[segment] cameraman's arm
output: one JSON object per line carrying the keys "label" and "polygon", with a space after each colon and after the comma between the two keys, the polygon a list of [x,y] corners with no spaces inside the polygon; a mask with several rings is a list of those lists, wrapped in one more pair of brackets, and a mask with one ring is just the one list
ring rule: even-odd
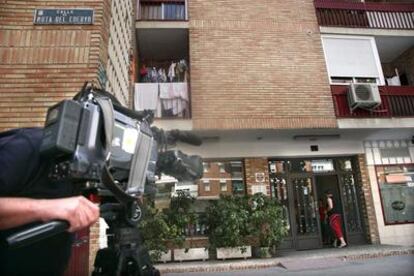
{"label": "cameraman's arm", "polygon": [[11,228],[37,221],[41,221],[45,222],[58,219],[68,221],[70,225],[69,231],[73,232],[91,225],[97,221],[99,217],[99,208],[91,202],[82,196],[74,197],[56,199],[45,199],[15,198],[0,198],[0,230]]}

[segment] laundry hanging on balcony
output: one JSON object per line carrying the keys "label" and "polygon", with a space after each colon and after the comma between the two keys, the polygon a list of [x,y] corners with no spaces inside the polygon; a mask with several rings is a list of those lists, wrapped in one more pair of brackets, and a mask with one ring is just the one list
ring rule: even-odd
{"label": "laundry hanging on balcony", "polygon": [[188,84],[184,82],[177,82],[173,83],[135,83],[135,96],[134,98],[135,110],[139,111],[148,110],[154,111],[155,117],[184,117],[189,115],[189,101]]}
{"label": "laundry hanging on balcony", "polygon": [[160,98],[162,106],[162,112],[163,116],[176,116],[181,117],[189,113],[189,104],[188,87],[187,83],[183,82],[176,83],[159,83],[160,91]]}
{"label": "laundry hanging on balcony", "polygon": [[147,110],[151,110],[155,111],[157,110],[157,106],[159,102],[158,93],[159,95],[159,88],[158,83],[136,83],[135,86],[135,95],[134,100],[135,110],[140,111]]}
{"label": "laundry hanging on balcony", "polygon": [[151,62],[151,66],[147,66],[144,62],[140,69],[140,82],[148,83],[149,82],[154,83],[159,82],[157,83],[170,82],[187,82],[189,78],[189,72],[187,62],[185,59],[182,59],[177,62],[173,61],[165,62]]}

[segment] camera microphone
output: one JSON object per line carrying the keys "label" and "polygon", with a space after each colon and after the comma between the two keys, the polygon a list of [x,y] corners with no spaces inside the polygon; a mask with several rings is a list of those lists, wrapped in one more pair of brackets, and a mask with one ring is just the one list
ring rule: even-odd
{"label": "camera microphone", "polygon": [[169,135],[173,137],[175,140],[190,144],[192,145],[199,146],[202,144],[202,141],[200,137],[190,132],[186,131],[182,131],[175,129],[170,131],[169,130]]}

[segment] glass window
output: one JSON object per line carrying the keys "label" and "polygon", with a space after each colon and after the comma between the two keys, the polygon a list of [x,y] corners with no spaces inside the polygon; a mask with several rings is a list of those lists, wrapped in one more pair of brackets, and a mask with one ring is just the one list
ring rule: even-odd
{"label": "glass window", "polygon": [[414,164],[407,165],[398,165],[376,166],[378,183],[380,192],[384,215],[384,219],[386,224],[414,222]]}
{"label": "glass window", "polygon": [[286,161],[269,161],[269,167],[270,173],[285,173],[285,165]]}
{"label": "glass window", "polygon": [[209,181],[203,181],[204,189],[204,191],[210,191],[210,185]]}
{"label": "glass window", "polygon": [[220,173],[225,173],[226,172],[225,168],[225,164],[220,162],[218,163],[216,164],[218,164]]}
{"label": "glass window", "polygon": [[242,178],[243,176],[242,171],[243,173],[242,166],[242,162],[240,161],[232,161],[228,164],[230,165],[231,177],[234,178]]}
{"label": "glass window", "polygon": [[337,161],[337,169],[340,171],[346,171],[344,172],[352,171],[352,160],[349,158],[339,159]]}
{"label": "glass window", "polygon": [[210,163],[207,162],[203,162],[203,168],[205,173],[208,172],[209,172],[210,168]]}
{"label": "glass window", "polygon": [[222,192],[226,192],[227,190],[227,185],[226,180],[220,180],[220,189]]}
{"label": "glass window", "polygon": [[290,167],[290,171],[295,172],[311,172],[312,170],[312,164],[311,160],[290,160],[292,161],[288,161],[288,163]]}
{"label": "glass window", "polygon": [[232,180],[232,191],[234,195],[244,195],[245,191],[244,184],[242,180]]}
{"label": "glass window", "polygon": [[334,171],[333,159],[322,159],[320,160],[312,160],[311,163],[312,171],[316,173],[319,172],[330,172]]}

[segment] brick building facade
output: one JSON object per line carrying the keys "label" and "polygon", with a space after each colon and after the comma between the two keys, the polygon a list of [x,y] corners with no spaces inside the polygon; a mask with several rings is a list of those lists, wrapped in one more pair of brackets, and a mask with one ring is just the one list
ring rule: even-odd
{"label": "brick building facade", "polygon": [[[0,101],[1,105],[0,118],[0,130],[21,127],[43,126],[44,120],[47,108],[61,100],[69,98],[78,92],[85,81],[94,81],[97,85],[108,82],[108,88],[115,88],[114,93],[121,99],[124,104],[129,104],[129,55],[131,51],[132,31],[133,6],[131,1],[118,2],[118,1],[103,0],[101,1],[83,1],[81,6],[78,1],[19,1],[3,3],[0,8],[1,15],[0,44]],[[70,9],[84,8],[93,10],[93,24],[87,25],[56,24],[44,25],[34,23],[34,13],[36,9]],[[122,14],[123,30],[109,28],[120,22],[113,19],[121,8]],[[114,71],[112,63],[123,69],[122,73],[110,74],[105,73]],[[116,57],[112,48],[114,44],[121,45]],[[123,19],[127,13],[131,13],[129,17],[129,23]],[[122,88],[117,84],[122,77]],[[116,38],[112,38],[116,33],[119,34]]]}
{"label": "brick building facade", "polygon": [[296,128],[327,128],[336,126],[336,122],[331,99],[320,36],[312,2],[294,1],[276,1],[257,3],[253,6],[250,1],[214,1],[194,1],[188,2],[191,76],[192,113],[194,129],[273,129]]}
{"label": "brick building facade", "polygon": [[[171,52],[171,62],[175,62],[177,56],[188,58],[189,70],[188,90],[191,108],[191,117],[170,116],[169,120],[157,120],[156,124],[166,128],[178,128],[192,130],[202,136],[205,142],[200,148],[179,145],[183,151],[202,155],[210,164],[235,160],[242,161],[244,193],[251,194],[261,192],[282,200],[288,209],[292,232],[284,247],[300,249],[319,247],[317,233],[307,233],[315,238],[303,242],[301,215],[314,214],[300,203],[302,192],[315,206],[327,187],[336,189],[337,199],[344,214],[346,236],[351,243],[374,243],[387,242],[403,244],[402,240],[412,242],[410,238],[414,233],[410,224],[402,226],[398,238],[391,238],[391,232],[399,226],[383,224],[381,193],[376,187],[387,183],[378,184],[375,173],[376,165],[369,165],[365,142],[379,140],[401,145],[412,137],[412,111],[403,110],[398,98],[413,107],[412,66],[413,29],[411,13],[414,8],[409,1],[403,4],[392,1],[368,1],[350,4],[345,1],[269,1],[260,2],[224,0],[217,1],[185,0],[172,4],[167,1],[144,1],[139,2],[136,25],[137,33],[137,47],[140,60],[164,60],[169,57],[149,50],[144,43],[149,41],[159,52],[170,53],[167,47],[160,45],[173,45],[182,51]],[[352,110],[346,97],[351,83],[372,85],[380,90],[382,105],[372,111]],[[399,157],[399,148],[390,149],[389,165],[413,162],[413,143],[405,143],[403,147],[404,157]],[[198,196],[223,194],[219,189],[219,183],[199,183]],[[391,86],[388,78],[395,76],[396,67],[401,76],[403,86]],[[282,162],[286,168],[281,172],[271,172],[271,162]],[[166,32],[175,37],[175,41],[165,36]],[[204,177],[209,178],[211,173],[207,172]]]}

